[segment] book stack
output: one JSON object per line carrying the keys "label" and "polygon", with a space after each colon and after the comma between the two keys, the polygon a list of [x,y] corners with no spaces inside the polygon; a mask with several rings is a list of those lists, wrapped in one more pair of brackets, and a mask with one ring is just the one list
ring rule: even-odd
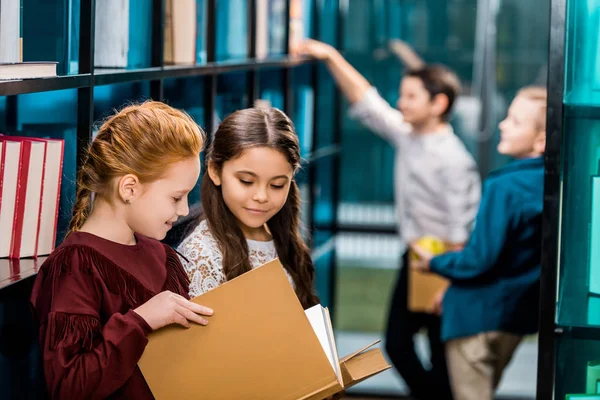
{"label": "book stack", "polygon": [[[45,62],[39,62],[37,57],[45,57],[47,54],[40,52],[36,53],[33,57],[29,47],[24,48],[23,43],[23,31],[28,32],[28,24],[23,22],[23,12],[22,1],[16,0],[0,0],[0,81],[38,78],[47,77],[52,77],[57,75],[57,62],[53,61]],[[43,10],[35,9],[36,13],[43,15]],[[30,5],[30,10],[34,9],[34,5]],[[29,18],[24,20],[29,23]],[[47,18],[43,21],[47,23]],[[29,62],[23,62],[24,59]]]}
{"label": "book stack", "polygon": [[64,141],[59,139],[42,139],[0,135],[0,258],[9,258],[16,259],[50,254],[54,248],[56,237],[64,147]]}

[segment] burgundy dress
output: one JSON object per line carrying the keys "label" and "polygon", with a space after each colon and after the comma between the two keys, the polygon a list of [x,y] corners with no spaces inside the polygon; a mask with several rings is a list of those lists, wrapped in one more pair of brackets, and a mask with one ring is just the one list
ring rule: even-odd
{"label": "burgundy dress", "polygon": [[52,399],[153,399],[152,395],[137,365],[147,343],[147,336],[151,331],[150,326],[133,310],[160,292],[168,290],[188,298],[188,288],[189,282],[175,251],[162,243],[136,234],[137,244],[130,246],[109,241],[89,233],[75,232],[68,237],[52,254],[42,266],[35,282],[31,299],[32,307],[40,325],[40,341],[43,354],[44,371],[49,394]]}

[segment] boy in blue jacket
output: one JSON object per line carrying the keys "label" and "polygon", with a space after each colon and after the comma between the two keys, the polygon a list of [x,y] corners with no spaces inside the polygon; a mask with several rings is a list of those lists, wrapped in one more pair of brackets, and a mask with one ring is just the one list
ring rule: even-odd
{"label": "boy in blue jacket", "polygon": [[519,91],[509,109],[507,118],[500,123],[501,139],[498,148],[499,153],[513,157],[517,160],[490,174],[484,184],[483,195],[470,239],[462,250],[434,257],[418,245],[410,247],[420,258],[410,266],[421,271],[430,271],[449,279],[451,284],[443,299],[442,339],[445,343],[450,379],[455,400],[491,400],[505,368],[524,335],[535,333],[538,327],[539,281],[541,269],[541,220],[543,203],[544,164],[546,105],[547,93],[544,87],[528,87]]}

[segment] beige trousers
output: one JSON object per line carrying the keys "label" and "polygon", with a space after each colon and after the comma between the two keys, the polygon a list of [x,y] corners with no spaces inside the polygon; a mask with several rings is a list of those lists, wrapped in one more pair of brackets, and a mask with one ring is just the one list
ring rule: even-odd
{"label": "beige trousers", "polygon": [[454,400],[493,400],[495,391],[500,381],[503,371],[508,364],[522,337],[512,334],[501,332],[486,332],[472,336],[451,340],[446,343],[446,349],[448,369]]}

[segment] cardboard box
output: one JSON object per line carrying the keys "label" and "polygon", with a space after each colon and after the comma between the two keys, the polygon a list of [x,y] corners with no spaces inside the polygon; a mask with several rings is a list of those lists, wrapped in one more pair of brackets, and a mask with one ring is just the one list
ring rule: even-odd
{"label": "cardboard box", "polygon": [[295,294],[279,261],[275,260],[226,283],[192,300],[200,304],[213,308],[214,314],[207,326],[194,325],[189,330],[173,325],[150,334],[148,345],[138,365],[156,399],[205,398],[210,399],[319,400],[335,394],[350,386],[390,367],[378,348],[367,351],[369,346],[339,361],[328,311],[319,305],[304,311]]}
{"label": "cardboard box", "polygon": [[[447,289],[450,283],[448,280],[433,273],[421,272],[410,267],[410,263],[417,261],[419,257],[414,252],[409,251],[409,265],[403,267],[411,268],[408,271],[408,309],[413,312],[420,312],[431,313],[434,299],[439,292]],[[437,255],[442,254],[447,251],[446,244],[438,238],[431,236],[424,236],[417,241],[416,244],[433,255]]]}
{"label": "cardboard box", "polygon": [[448,280],[435,274],[410,269],[408,272],[408,309],[413,312],[421,312],[430,313],[434,298],[439,292],[448,288],[449,284]]}

